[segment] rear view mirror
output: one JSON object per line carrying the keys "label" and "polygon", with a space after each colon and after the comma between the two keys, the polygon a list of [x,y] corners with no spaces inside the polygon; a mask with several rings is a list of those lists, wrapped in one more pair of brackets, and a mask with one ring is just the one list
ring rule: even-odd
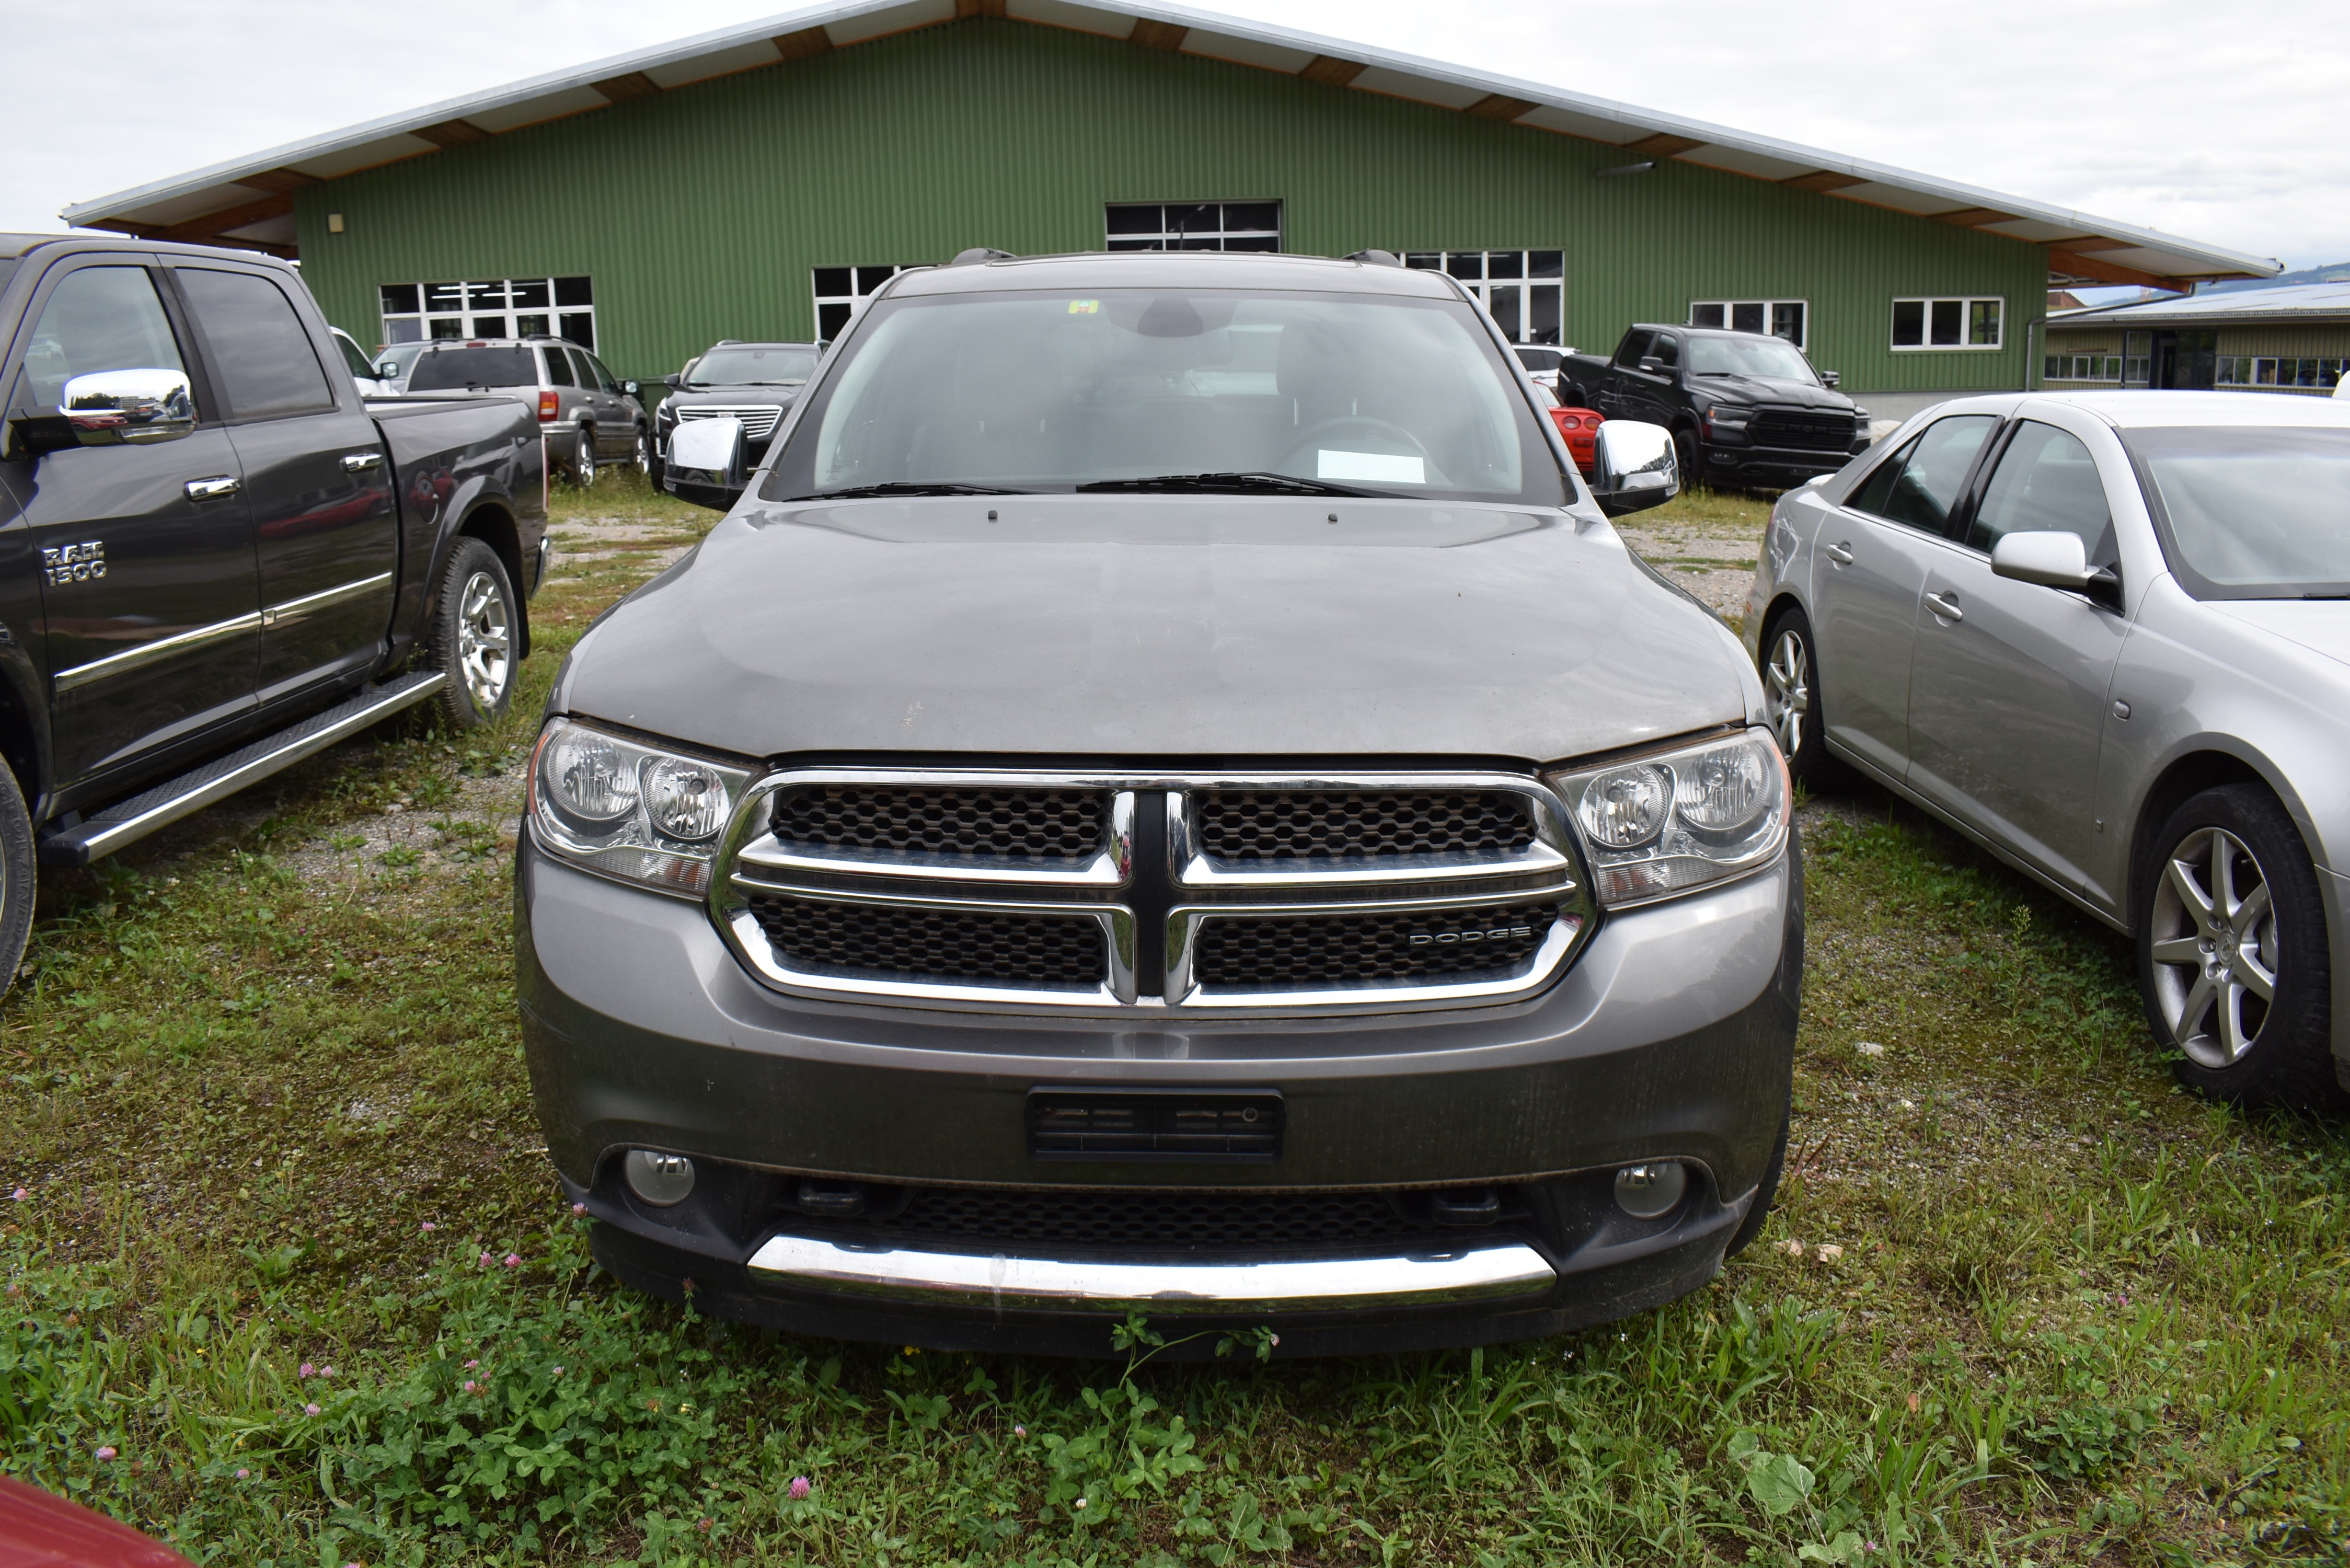
{"label": "rear view mirror", "polygon": [[1840,386],[1840,372],[1834,370],[1817,371],[1820,380],[1824,387],[1833,389]]}
{"label": "rear view mirror", "polygon": [[1995,576],[2060,588],[2079,589],[2088,585],[2094,576],[2086,561],[2085,545],[2077,535],[2065,531],[2036,531],[2008,534],[1995,542],[1991,559]]}
{"label": "rear view mirror", "polygon": [[663,473],[663,487],[682,501],[721,511],[730,510],[745,487],[743,425],[733,416],[682,421],[670,437],[670,448]]}
{"label": "rear view mirror", "polygon": [[138,369],[94,372],[71,378],[66,381],[59,408],[80,445],[146,444],[180,439],[192,433],[195,421],[189,379],[177,369]]}
{"label": "rear view mirror", "polygon": [[1649,355],[1640,358],[1638,368],[1642,372],[1653,375],[1662,374],[1664,370],[1662,359],[1656,356]]}
{"label": "rear view mirror", "polygon": [[1678,494],[1680,483],[1676,452],[1670,432],[1659,425],[1638,421],[1609,420],[1596,431],[1590,485],[1602,511],[1612,517],[1662,504]]}
{"label": "rear view mirror", "polygon": [[622,392],[632,398],[639,396],[641,391],[640,383],[635,379],[624,380],[620,385]]}
{"label": "rear view mirror", "polygon": [[662,378],[662,384],[671,390],[676,390],[681,387],[682,380],[681,375],[677,373],[671,373]]}

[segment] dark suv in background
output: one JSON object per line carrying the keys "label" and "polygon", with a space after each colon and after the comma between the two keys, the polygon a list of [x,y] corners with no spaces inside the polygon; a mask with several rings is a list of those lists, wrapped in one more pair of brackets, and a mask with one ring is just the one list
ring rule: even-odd
{"label": "dark suv in background", "polygon": [[551,337],[452,340],[431,346],[415,359],[402,389],[406,394],[494,394],[535,400],[541,431],[546,441],[549,469],[583,487],[592,484],[599,464],[631,462],[641,472],[650,472],[650,435],[636,380],[618,381],[595,355],[576,345]]}
{"label": "dark suv in background", "polygon": [[1778,336],[1712,328],[1638,323],[1627,330],[1612,357],[1568,354],[1558,367],[1556,392],[1563,404],[1589,406],[1607,418],[1651,422],[1671,431],[1681,473],[1689,483],[1786,489],[1837,470],[1869,443],[1869,414],[1836,388],[1837,373],[1816,371],[1802,348]]}
{"label": "dark suv in background", "polygon": [[682,372],[664,379],[672,394],[661,403],[657,414],[656,456],[665,461],[671,438],[681,420],[730,417],[742,421],[748,463],[754,465],[763,459],[766,447],[821,358],[823,345],[813,343],[777,343],[723,340],[688,364]]}

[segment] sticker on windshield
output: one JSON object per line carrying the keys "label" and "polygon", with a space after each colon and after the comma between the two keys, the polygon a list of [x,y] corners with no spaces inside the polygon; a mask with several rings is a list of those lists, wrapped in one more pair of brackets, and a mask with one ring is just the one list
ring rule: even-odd
{"label": "sticker on windshield", "polygon": [[1097,314],[1099,309],[1098,300],[1070,300],[1067,309],[1069,314]]}
{"label": "sticker on windshield", "polygon": [[1326,450],[1318,450],[1317,479],[1396,483],[1425,484],[1425,461],[1416,456]]}

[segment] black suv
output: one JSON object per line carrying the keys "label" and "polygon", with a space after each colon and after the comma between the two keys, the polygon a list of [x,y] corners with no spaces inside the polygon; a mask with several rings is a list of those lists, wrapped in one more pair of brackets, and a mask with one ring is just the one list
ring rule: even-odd
{"label": "black suv", "polygon": [[743,423],[747,462],[754,467],[820,358],[824,346],[813,343],[779,343],[723,340],[688,364],[683,372],[663,379],[671,394],[660,407],[656,418],[658,455],[665,462],[671,439],[681,420],[733,416]]}
{"label": "black suv", "polygon": [[1837,470],[1869,443],[1869,414],[1835,389],[1835,372],[1815,372],[1803,350],[1780,337],[1723,329],[1642,324],[1628,329],[1612,358],[1571,354],[1559,365],[1557,392],[1563,403],[1587,405],[1609,418],[1653,422],[1672,431],[1683,483],[1785,488]]}

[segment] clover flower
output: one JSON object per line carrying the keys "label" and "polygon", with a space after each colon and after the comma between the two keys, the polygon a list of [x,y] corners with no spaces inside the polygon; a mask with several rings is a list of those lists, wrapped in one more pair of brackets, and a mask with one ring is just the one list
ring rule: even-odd
{"label": "clover flower", "polygon": [[463,1364],[465,1369],[470,1370],[476,1368],[479,1365],[478,1359],[469,1359]]}
{"label": "clover flower", "polygon": [[571,1211],[575,1218],[587,1216],[588,1207],[583,1202],[576,1202],[571,1205]]}
{"label": "clover flower", "polygon": [[437,1230],[437,1226],[434,1221],[428,1220],[421,1222],[421,1231],[429,1233]]}
{"label": "clover flower", "polygon": [[1013,1430],[1015,1438],[1024,1439],[1028,1434],[1024,1425],[1015,1425]]}
{"label": "clover flower", "polygon": [[789,1482],[787,1490],[789,1498],[794,1501],[802,1501],[808,1497],[812,1490],[812,1484],[808,1478],[802,1476],[795,1476]]}
{"label": "clover flower", "polygon": [[20,1201],[27,1200],[30,1196],[28,1189],[20,1185],[14,1189],[10,1195],[12,1200]]}
{"label": "clover flower", "polygon": [[551,1376],[558,1378],[564,1375],[566,1368],[561,1365],[556,1365],[551,1368]]}
{"label": "clover flower", "polygon": [[101,1446],[95,1450],[95,1458],[100,1461],[110,1461],[118,1458],[118,1451],[113,1446]]}
{"label": "clover flower", "polygon": [[510,1251],[504,1260],[504,1266],[510,1270],[517,1267],[521,1264],[522,1261],[518,1254]]}
{"label": "clover flower", "polygon": [[317,1375],[314,1365],[306,1361],[300,1365],[297,1373],[297,1379],[306,1380]]}
{"label": "clover flower", "polygon": [[249,1480],[251,1473],[249,1469],[240,1467],[234,1473],[234,1479],[241,1480]]}
{"label": "clover flower", "polygon": [[317,1404],[313,1402],[304,1405],[304,1412],[306,1416],[315,1417],[322,1414],[322,1407]]}
{"label": "clover flower", "polygon": [[463,1384],[463,1391],[468,1395],[477,1395],[480,1391],[480,1386],[475,1380],[468,1379]]}

